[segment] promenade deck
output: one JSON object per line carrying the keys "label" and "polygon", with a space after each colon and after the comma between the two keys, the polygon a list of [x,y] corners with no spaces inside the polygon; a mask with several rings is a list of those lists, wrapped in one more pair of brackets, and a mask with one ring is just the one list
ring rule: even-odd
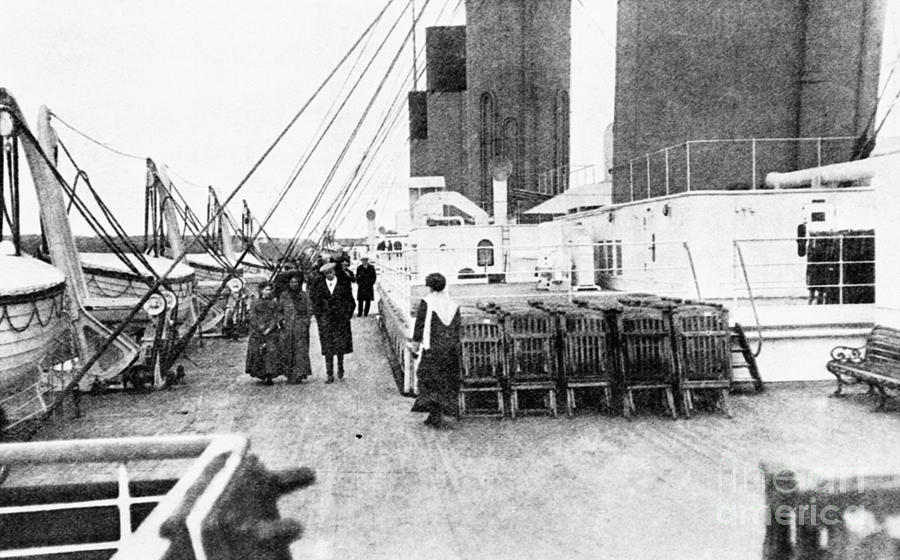
{"label": "promenade deck", "polygon": [[[900,448],[900,406],[890,401],[887,412],[873,413],[871,400],[857,387],[844,399],[829,398],[834,384],[777,384],[763,394],[736,395],[732,398],[733,420],[713,412],[675,421],[643,411],[631,420],[589,412],[572,418],[468,419],[438,432],[422,424],[423,416],[409,412],[412,401],[398,394],[376,321],[371,318],[353,320],[355,353],[347,358],[347,379],[332,385],[324,384],[323,364],[313,326],[313,367],[316,375],[306,384],[263,386],[243,373],[245,342],[210,340],[190,351],[185,384],[163,391],[111,393],[83,399],[85,417],[48,424],[36,435],[38,440],[166,434],[239,432],[250,436],[253,449],[269,469],[305,465],[317,470],[317,484],[281,499],[281,514],[301,520],[306,534],[292,546],[295,559],[503,559],[507,558],[626,559],[759,559],[764,531],[762,486],[757,467],[761,459],[827,458],[848,467],[880,464],[897,473],[900,465],[888,463]],[[101,477],[95,465],[13,470],[5,485]],[[158,467],[148,467],[145,475],[156,476]],[[809,356],[824,363],[828,356]]]}

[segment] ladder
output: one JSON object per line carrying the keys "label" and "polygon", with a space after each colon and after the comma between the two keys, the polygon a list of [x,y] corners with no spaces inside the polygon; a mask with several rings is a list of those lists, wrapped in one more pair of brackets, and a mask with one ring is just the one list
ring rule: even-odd
{"label": "ladder", "polygon": [[755,357],[749,346],[746,336],[742,327],[739,323],[735,323],[732,328],[731,341],[731,350],[732,354],[740,353],[743,359],[743,363],[733,363],[733,369],[746,368],[751,376],[756,392],[763,392],[764,388]]}

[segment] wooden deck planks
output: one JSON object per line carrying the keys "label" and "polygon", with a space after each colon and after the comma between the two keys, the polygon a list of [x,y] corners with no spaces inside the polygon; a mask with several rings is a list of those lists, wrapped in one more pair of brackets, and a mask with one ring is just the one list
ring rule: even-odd
{"label": "wooden deck planks", "polygon": [[[421,424],[424,416],[408,412],[413,401],[398,394],[373,318],[353,320],[355,353],[347,358],[347,379],[327,386],[314,329],[312,383],[265,387],[243,374],[244,344],[211,339],[189,353],[200,369],[187,362],[187,384],[168,391],[84,397],[85,418],[46,427],[38,436],[43,439],[237,431],[250,435],[253,449],[270,469],[308,464],[319,472],[316,485],[281,499],[282,515],[298,517],[305,526],[305,536],[292,547],[296,558],[705,558],[754,559],[760,556],[764,525],[752,515],[764,503],[757,465],[761,459],[831,456],[848,464],[882,463],[900,473],[900,465],[887,465],[900,445],[900,406],[889,402],[889,412],[873,413],[863,389],[850,387],[848,399],[830,399],[831,383],[774,385],[766,393],[732,396],[733,421],[713,413],[675,421],[640,410],[633,419],[587,414],[572,418],[468,419],[447,431],[434,431]],[[61,476],[59,472],[13,472],[9,484],[21,484]],[[94,477],[96,469],[76,465],[61,472],[64,477]],[[158,476],[171,466],[137,465],[142,476]]]}

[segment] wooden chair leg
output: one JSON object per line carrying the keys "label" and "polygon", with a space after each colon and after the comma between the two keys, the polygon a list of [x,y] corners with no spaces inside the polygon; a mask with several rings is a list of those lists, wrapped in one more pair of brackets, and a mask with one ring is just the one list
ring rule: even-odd
{"label": "wooden chair leg", "polygon": [[719,401],[719,405],[722,410],[728,419],[732,418],[732,414],[728,403],[727,390],[723,388],[720,391]]}
{"label": "wooden chair leg", "polygon": [[465,392],[460,389],[458,396],[458,403],[459,413],[461,417],[466,415],[467,410],[466,412]]}
{"label": "wooden chair leg", "polygon": [[673,391],[670,386],[665,389],[666,396],[667,406],[670,411],[673,419],[677,419],[677,411],[675,405]]}
{"label": "wooden chair leg", "polygon": [[887,400],[887,395],[882,385],[878,384],[873,386],[877,388],[879,394],[878,395],[878,401],[876,406],[876,410],[884,410],[885,405]]}
{"label": "wooden chair leg", "polygon": [[567,413],[570,417],[574,416],[575,400],[574,389],[570,387],[566,389],[567,405]]}
{"label": "wooden chair leg", "polygon": [[518,410],[518,405],[517,390],[513,388],[510,395],[510,414],[513,419],[515,418]]}
{"label": "wooden chair leg", "polygon": [[686,418],[690,418],[691,416],[690,389],[682,389],[682,397],[684,412]]}
{"label": "wooden chair leg", "polygon": [[623,411],[623,415],[625,418],[629,418],[631,414],[630,401],[631,394],[631,390],[629,388],[622,397]]}
{"label": "wooden chair leg", "polygon": [[550,403],[551,413],[554,418],[558,416],[557,406],[556,391],[555,389],[549,389],[550,397]]}
{"label": "wooden chair leg", "polygon": [[604,388],[604,398],[606,407],[608,411],[612,411],[612,401],[611,390],[608,386]]}
{"label": "wooden chair leg", "polygon": [[506,412],[505,409],[503,394],[502,390],[498,390],[497,392],[498,402],[498,406],[500,413],[500,417],[504,417]]}

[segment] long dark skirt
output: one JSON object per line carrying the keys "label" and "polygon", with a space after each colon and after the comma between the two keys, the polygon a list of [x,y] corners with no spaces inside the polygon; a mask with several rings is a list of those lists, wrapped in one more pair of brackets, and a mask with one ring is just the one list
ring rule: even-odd
{"label": "long dark skirt", "polygon": [[249,340],[245,368],[245,372],[255,378],[264,379],[277,377],[283,373],[281,366],[282,358],[278,331],[265,336],[258,333],[252,333]]}
{"label": "long dark skirt", "polygon": [[454,347],[449,349],[429,350],[424,352],[417,372],[419,381],[418,385],[419,393],[412,408],[412,412],[431,412],[436,405],[444,415],[454,416],[458,415],[459,363],[458,353]]}
{"label": "long dark skirt", "polygon": [[282,333],[282,368],[289,381],[307,378],[311,373],[311,366],[309,354],[310,341],[308,324],[299,323],[295,325],[288,325]]}

